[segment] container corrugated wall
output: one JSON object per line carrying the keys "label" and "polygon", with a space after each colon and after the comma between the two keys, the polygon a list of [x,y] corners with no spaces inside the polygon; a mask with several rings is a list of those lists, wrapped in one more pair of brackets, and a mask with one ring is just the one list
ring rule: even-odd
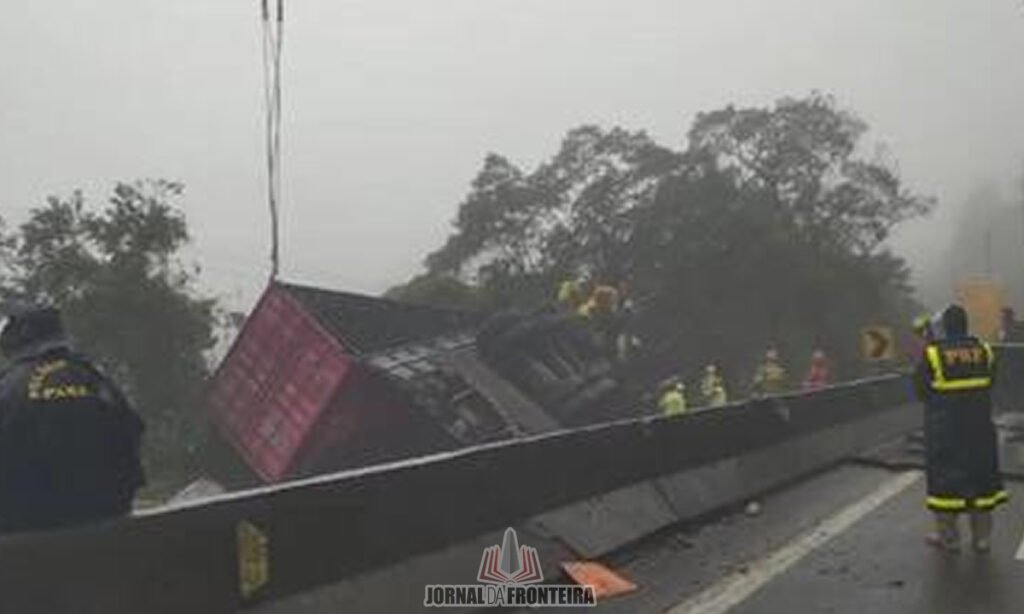
{"label": "container corrugated wall", "polygon": [[266,481],[278,481],[287,475],[294,461],[306,444],[310,433],[350,371],[351,362],[340,347],[297,302],[281,290],[271,287],[264,295],[248,320],[239,338],[214,377],[208,392],[209,407],[224,433],[255,471]]}

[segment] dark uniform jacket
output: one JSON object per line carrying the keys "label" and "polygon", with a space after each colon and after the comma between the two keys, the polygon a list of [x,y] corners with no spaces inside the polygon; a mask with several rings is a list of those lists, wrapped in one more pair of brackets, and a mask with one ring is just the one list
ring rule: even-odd
{"label": "dark uniform jacket", "polygon": [[916,388],[925,405],[924,427],[926,448],[927,504],[932,510],[953,512],[991,509],[1007,499],[999,471],[997,439],[992,417],[991,389],[995,371],[994,355],[987,345],[971,336],[928,343],[916,372]]}
{"label": "dark uniform jacket", "polygon": [[118,389],[83,357],[62,346],[17,360],[0,376],[0,532],[46,529],[83,523],[130,513],[134,492],[145,482],[138,454],[143,425]]}

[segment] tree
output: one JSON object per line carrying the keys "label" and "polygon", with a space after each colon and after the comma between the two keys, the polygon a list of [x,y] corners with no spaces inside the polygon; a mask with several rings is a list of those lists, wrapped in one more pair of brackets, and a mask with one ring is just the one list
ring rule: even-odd
{"label": "tree", "polygon": [[725,109],[698,115],[689,133],[690,150],[709,153],[718,168],[729,173],[744,191],[766,194],[782,210],[792,225],[813,239],[838,244],[840,248],[870,254],[884,243],[893,227],[902,222],[927,213],[934,207],[934,201],[909,192],[902,185],[894,168],[881,159],[869,161],[856,157],[859,143],[868,126],[852,113],[838,109],[831,98],[816,93],[804,99],[782,99],[772,108]]}
{"label": "tree", "polygon": [[1024,260],[1024,219],[1019,192],[1015,193],[998,184],[984,182],[973,185],[955,213],[954,222],[949,225],[950,235],[934,234],[921,276],[922,293],[934,309],[938,309],[953,296],[956,284],[969,279],[986,278],[995,280],[1005,288],[1007,300],[1019,314],[1024,308],[1024,280],[1020,263]]}
{"label": "tree", "polygon": [[54,303],[62,308],[72,337],[80,348],[96,358],[123,387],[147,422],[146,457],[155,481],[175,480],[194,468],[194,455],[204,430],[199,396],[208,368],[204,355],[213,345],[217,310],[213,300],[196,295],[194,271],[187,270],[178,260],[178,253],[189,239],[185,218],[172,204],[182,195],[183,185],[164,181],[150,181],[117,185],[104,210],[91,210],[79,191],[66,198],[50,197],[44,207],[33,209],[16,236],[14,290],[34,300]]}
{"label": "tree", "polygon": [[[733,365],[734,369],[746,373],[762,348],[777,344],[788,356],[801,358],[820,346],[846,366],[857,365],[856,329],[870,322],[904,323],[915,310],[906,263],[876,246],[869,250],[865,241],[849,241],[855,222],[819,204],[805,208],[822,214],[805,216],[777,191],[782,180],[752,179],[717,149],[702,149],[698,139],[685,154],[685,170],[664,181],[654,205],[642,213],[632,251],[631,270],[636,287],[653,296],[645,318],[651,338],[661,339],[668,353],[683,347],[715,348],[707,358]],[[879,197],[873,208],[913,207],[915,211],[927,211],[929,201],[901,192],[899,197],[887,202]],[[809,184],[820,184],[809,168],[798,172],[791,168],[786,172],[800,176]],[[866,218],[855,226],[874,233],[875,224],[888,225]],[[819,160],[818,156],[805,155],[804,159]],[[658,331],[673,330],[673,336]],[[921,213],[903,212],[907,217]]]}
{"label": "tree", "polygon": [[473,182],[471,192],[459,208],[454,231],[444,246],[425,259],[429,273],[455,275],[479,287],[502,304],[534,303],[546,297],[551,286],[561,277],[584,274],[601,277],[615,274],[621,262],[621,248],[629,240],[633,225],[630,220],[635,208],[652,199],[660,177],[675,168],[677,155],[653,142],[646,134],[617,128],[605,131],[595,126],[583,126],[568,132],[555,156],[528,175],[500,155],[490,154]]}
{"label": "tree", "polygon": [[425,273],[412,279],[408,283],[393,287],[385,292],[385,297],[409,303],[439,308],[467,311],[478,311],[485,308],[484,299],[480,292],[475,288],[450,275],[436,275]]}
{"label": "tree", "polygon": [[662,352],[677,368],[713,360],[744,370],[767,344],[781,344],[790,356],[801,356],[820,345],[854,365],[857,328],[871,321],[898,322],[913,310],[907,265],[883,249],[893,227],[927,213],[934,203],[906,189],[892,163],[879,156],[869,160],[859,155],[867,125],[825,96],[814,94],[802,99],[785,99],[768,108],[725,108],[696,116],[684,151],[668,150],[640,132],[586,126],[569,131],[553,158],[527,173],[496,154],[489,155],[461,206],[449,241],[425,260],[429,274],[456,275],[502,306],[549,300],[559,279],[580,274],[611,280],[628,279],[644,306],[639,322],[653,352]]}
{"label": "tree", "polygon": [[0,299],[8,292],[15,274],[17,241],[15,236],[11,233],[5,220],[0,216]]}

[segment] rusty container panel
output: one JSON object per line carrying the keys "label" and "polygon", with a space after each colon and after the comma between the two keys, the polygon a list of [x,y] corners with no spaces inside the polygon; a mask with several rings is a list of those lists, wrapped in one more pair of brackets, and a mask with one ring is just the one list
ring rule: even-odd
{"label": "rusty container panel", "polygon": [[238,339],[212,380],[208,393],[208,406],[221,430],[253,469],[266,481],[273,482],[285,477],[310,437],[311,432],[351,370],[351,362],[337,341],[330,337],[296,301],[278,288],[271,287],[264,295],[248,320]]}
{"label": "rusty container panel", "polygon": [[352,369],[310,433],[305,444],[294,461],[289,477],[302,477],[407,458],[453,448],[456,443],[436,421],[428,416],[396,388],[394,383],[358,364]]}

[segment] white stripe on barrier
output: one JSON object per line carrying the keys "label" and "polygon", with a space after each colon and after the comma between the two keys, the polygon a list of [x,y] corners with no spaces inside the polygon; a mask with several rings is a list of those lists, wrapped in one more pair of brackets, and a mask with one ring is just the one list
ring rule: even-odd
{"label": "white stripe on barrier", "polygon": [[751,563],[743,573],[734,573],[703,591],[671,609],[668,614],[723,614],[744,601],[769,582],[793,566],[809,554],[846,530],[888,501],[906,490],[921,479],[920,472],[909,472],[897,475],[887,480],[876,491],[843,509],[779,549]]}

